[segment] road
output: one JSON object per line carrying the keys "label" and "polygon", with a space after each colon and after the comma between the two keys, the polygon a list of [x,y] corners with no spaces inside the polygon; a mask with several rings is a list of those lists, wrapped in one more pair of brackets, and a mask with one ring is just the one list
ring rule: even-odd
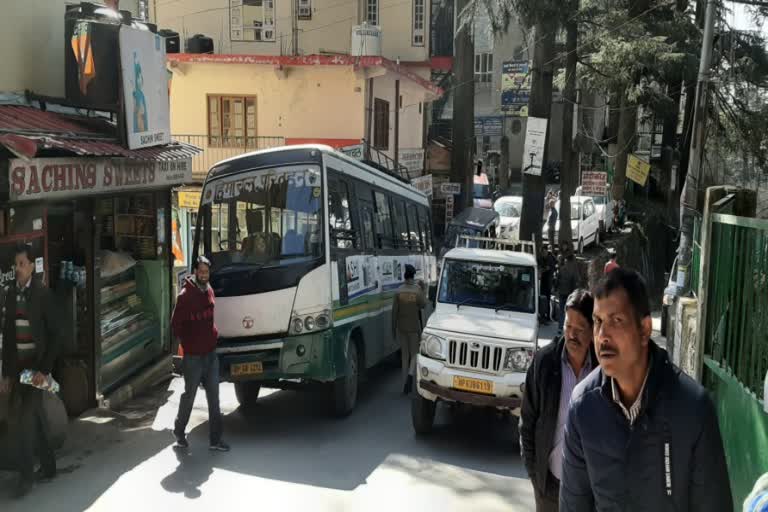
{"label": "road", "polygon": [[[226,440],[234,447],[231,453],[210,453],[207,449],[206,406],[203,393],[199,393],[190,427],[190,451],[177,451],[170,434],[182,385],[178,378],[152,396],[136,401],[117,413],[96,410],[72,423],[69,438],[60,458],[60,475],[50,483],[39,483],[23,501],[13,501],[8,497],[13,481],[8,473],[0,475],[0,509],[7,512],[36,510],[77,511],[159,510],[362,511],[422,510],[509,512],[533,510],[533,496],[520,459],[515,427],[507,420],[475,414],[452,414],[448,407],[439,410],[436,431],[428,439],[416,438],[410,425],[410,400],[399,392],[399,369],[384,366],[375,370],[366,384],[358,407],[350,417],[342,420],[329,417],[318,394],[264,390],[255,409],[239,410],[231,384],[221,384]],[[543,340],[551,334],[551,328],[542,333]]]}

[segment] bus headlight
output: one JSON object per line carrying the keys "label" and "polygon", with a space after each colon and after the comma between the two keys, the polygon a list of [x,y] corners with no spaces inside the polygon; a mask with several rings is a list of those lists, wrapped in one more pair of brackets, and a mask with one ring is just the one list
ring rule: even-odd
{"label": "bus headlight", "polygon": [[313,331],[315,328],[315,319],[311,316],[307,316],[305,319],[304,324],[306,328],[307,331]]}
{"label": "bus headlight", "polygon": [[302,315],[293,315],[290,325],[289,335],[298,335],[304,333],[315,332],[329,328],[331,325],[330,314],[330,310],[324,310],[319,312]]}
{"label": "bus headlight", "polygon": [[303,332],[304,326],[304,322],[301,318],[297,317],[292,320],[291,327],[291,333],[294,334],[300,334]]}
{"label": "bus headlight", "polygon": [[427,334],[422,336],[420,347],[421,354],[436,360],[445,360],[445,340],[437,336]]}
{"label": "bus headlight", "polygon": [[533,359],[533,353],[530,349],[524,348],[508,348],[505,356],[504,369],[519,372],[526,372],[528,369]]}

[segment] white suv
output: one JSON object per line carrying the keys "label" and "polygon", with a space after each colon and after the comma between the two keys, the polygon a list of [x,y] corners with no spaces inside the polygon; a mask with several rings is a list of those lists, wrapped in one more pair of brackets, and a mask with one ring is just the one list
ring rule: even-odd
{"label": "white suv", "polygon": [[493,407],[519,415],[526,374],[538,343],[538,301],[539,295],[536,257],[532,254],[499,250],[457,248],[446,254],[437,291],[436,308],[423,333],[416,369],[416,390],[412,403],[413,429],[419,434],[426,434],[432,429],[437,401],[455,402],[481,407]]}

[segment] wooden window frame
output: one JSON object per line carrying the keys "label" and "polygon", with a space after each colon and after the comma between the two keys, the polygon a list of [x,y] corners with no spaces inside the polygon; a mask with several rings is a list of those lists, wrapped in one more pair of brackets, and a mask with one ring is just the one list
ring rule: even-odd
{"label": "wooden window frame", "polygon": [[[380,0],[365,0],[365,21],[370,25],[379,26],[380,22]],[[375,10],[375,13],[373,17],[371,16],[372,10]]]}
{"label": "wooden window frame", "polygon": [[[235,148],[258,148],[258,110],[257,95],[208,94],[206,94],[206,101],[207,143],[208,147]],[[242,100],[244,109],[243,114],[243,144],[225,144],[223,116],[223,100]],[[219,128],[219,135],[213,135],[211,132],[211,117],[210,104],[212,99],[217,100],[217,113]],[[249,133],[247,108],[249,100],[253,100],[254,110],[254,120],[253,134]],[[253,138],[253,146],[248,145],[249,138]],[[221,140],[217,143],[213,142],[214,137]],[[237,138],[237,136],[229,136],[227,139]]]}
{"label": "wooden window frame", "polygon": [[[390,102],[379,98],[374,98],[374,135],[373,139],[375,149],[387,151],[389,147],[390,138],[389,133]],[[385,110],[382,109],[386,106]]]}
{"label": "wooden window frame", "polygon": [[[426,37],[427,33],[426,29],[427,23],[426,0],[413,0],[412,5],[412,46],[417,47],[424,47],[426,44]],[[421,13],[420,28],[418,24],[419,15],[417,11],[421,7]]]}

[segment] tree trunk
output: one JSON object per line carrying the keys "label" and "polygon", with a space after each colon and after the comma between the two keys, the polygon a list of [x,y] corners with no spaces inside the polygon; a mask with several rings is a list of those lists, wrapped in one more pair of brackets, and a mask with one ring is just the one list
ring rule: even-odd
{"label": "tree trunk", "polygon": [[[531,71],[531,89],[529,101],[529,117],[550,119],[551,113],[553,74],[554,64],[555,31],[556,27],[549,23],[537,23],[534,30],[535,43],[533,64]],[[545,187],[544,168],[540,177],[523,173],[522,177],[523,191],[523,205],[520,224],[520,239],[529,241],[533,240],[533,235],[540,243],[543,224]],[[543,162],[543,167],[547,167],[547,158],[549,138],[547,136],[545,146]]]}
{"label": "tree trunk", "polygon": [[636,134],[637,118],[637,106],[629,101],[626,96],[626,89],[623,89],[620,94],[621,95],[619,128],[617,142],[617,146],[618,150],[615,163],[615,170],[612,193],[613,197],[616,201],[623,199],[626,185],[626,168],[628,157],[634,146],[634,139]]}
{"label": "tree trunk", "polygon": [[506,194],[509,187],[509,174],[510,170],[509,139],[505,134],[501,139],[501,149],[500,166],[498,172],[498,181],[501,193]]}
{"label": "tree trunk", "polygon": [[[456,34],[455,45],[455,80],[453,110],[453,144],[451,168],[452,181],[462,184],[461,200],[455,206],[457,214],[465,207],[471,207],[473,203],[473,189],[474,179],[473,158],[475,145],[474,122],[474,44],[472,36],[472,24],[468,23]],[[468,0],[457,0],[457,13],[460,15],[469,2]]]}
{"label": "tree trunk", "polygon": [[[570,197],[574,195],[579,179],[579,162],[578,153],[574,150],[573,137],[573,120],[576,101],[577,63],[578,23],[573,16],[569,16],[569,20],[566,26],[566,79],[563,94],[565,102],[564,106],[562,144],[564,160],[560,175],[561,185],[560,210],[559,215],[560,223],[559,238],[562,242],[572,240]],[[574,0],[569,3],[569,13],[575,12],[578,8],[579,0]]]}

